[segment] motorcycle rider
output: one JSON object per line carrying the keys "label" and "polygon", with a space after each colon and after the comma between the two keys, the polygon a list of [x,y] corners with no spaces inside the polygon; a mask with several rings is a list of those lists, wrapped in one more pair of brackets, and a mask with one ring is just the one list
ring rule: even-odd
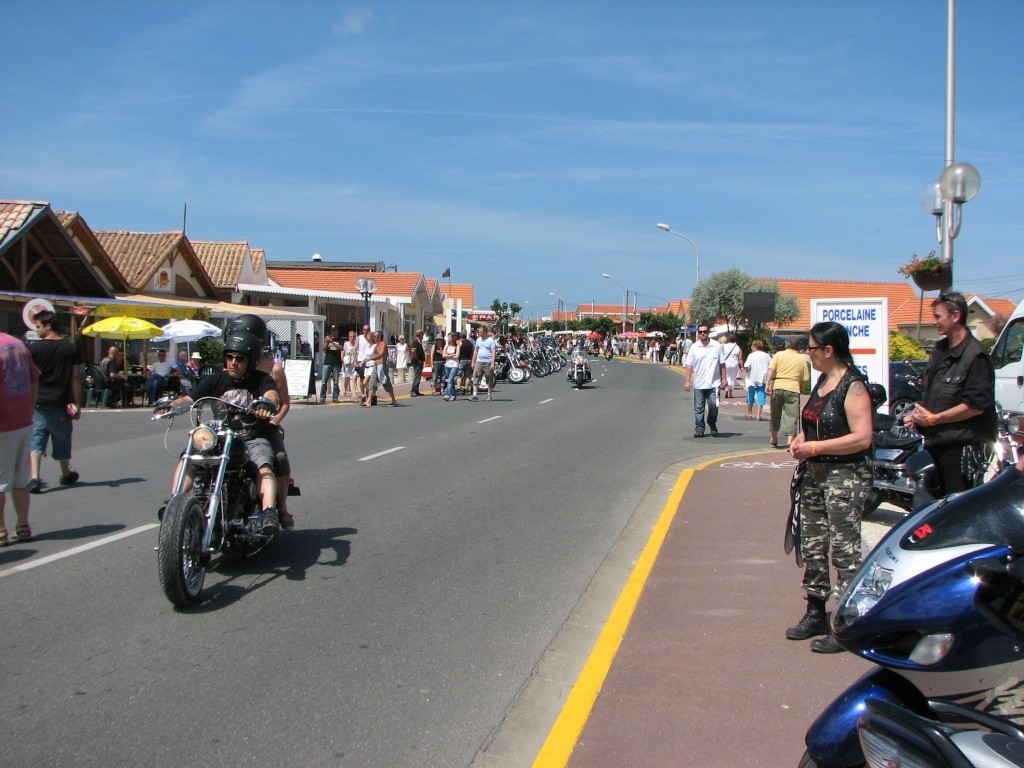
{"label": "motorcycle rider", "polygon": [[[188,405],[204,397],[217,397],[242,405],[247,405],[257,398],[265,398],[279,407],[281,400],[271,375],[257,369],[263,348],[262,340],[247,331],[228,332],[224,342],[224,370],[201,378],[192,389],[190,394],[177,398],[168,405],[167,409]],[[277,483],[274,472],[274,454],[269,437],[276,428],[269,421],[276,412],[264,408],[254,412],[255,419],[240,418],[236,428],[244,439],[248,458],[257,466],[262,510],[261,532],[268,535],[276,533],[281,525],[276,505]],[[194,471],[190,464],[186,464],[187,477],[184,486],[186,490],[191,487]],[[175,471],[175,485],[182,469],[183,459]]]}
{"label": "motorcycle rider", "polygon": [[275,428],[268,437],[274,452],[275,459],[274,472],[277,482],[277,505],[281,526],[285,530],[291,530],[294,526],[294,519],[288,510],[287,501],[290,492],[298,496],[298,490],[292,481],[290,470],[290,462],[284,443],[284,431],[281,425],[290,410],[290,399],[284,367],[273,358],[266,350],[269,339],[266,323],[261,317],[253,314],[242,314],[228,322],[226,332],[247,331],[260,339],[265,346],[264,353],[258,365],[258,369],[272,376],[280,399],[280,406],[277,412],[269,421]]}

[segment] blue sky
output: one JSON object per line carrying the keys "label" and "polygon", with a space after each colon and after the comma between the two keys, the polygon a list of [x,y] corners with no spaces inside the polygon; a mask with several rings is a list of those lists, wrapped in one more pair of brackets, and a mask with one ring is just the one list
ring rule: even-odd
{"label": "blue sky", "polygon": [[[943,168],[946,4],[940,0],[585,2],[394,2],[365,4],[228,2],[25,2],[6,10],[1,88],[6,117],[0,152],[0,198],[47,200],[57,209],[78,210],[94,229],[180,230],[185,203],[193,240],[247,241],[275,260],[379,260],[435,278],[450,266],[454,282],[475,282],[478,305],[501,297],[549,314],[557,295],[570,303],[621,303],[622,291],[604,272],[639,294],[641,306],[689,296],[695,280],[694,249],[654,225],[664,221],[698,245],[702,277],[735,266],[755,276],[900,281],[896,267],[936,246],[934,220],[920,205],[921,191]],[[961,1],[958,6],[956,159],[974,164],[983,176],[980,196],[965,206],[962,233],[954,244],[956,288],[989,296],[1024,299],[1021,210],[1024,199],[1024,4],[1018,0]]]}

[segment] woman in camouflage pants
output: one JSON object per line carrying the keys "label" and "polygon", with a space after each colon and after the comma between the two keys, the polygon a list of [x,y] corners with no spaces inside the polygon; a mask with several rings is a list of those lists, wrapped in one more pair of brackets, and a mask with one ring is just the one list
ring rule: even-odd
{"label": "woman in camouflage pants", "polygon": [[[820,653],[835,653],[843,650],[828,631],[825,606],[830,594],[838,596],[844,592],[861,559],[861,515],[865,496],[871,485],[871,474],[867,462],[873,437],[871,405],[863,374],[854,366],[846,328],[835,322],[821,322],[812,327],[808,349],[813,365],[821,374],[801,414],[802,431],[790,445],[791,456],[805,463],[801,497],[801,551],[805,567],[802,586],[807,596],[807,612],[798,624],[786,631],[787,639],[801,640],[820,635],[827,635],[812,642],[811,650]],[[837,575],[830,585],[829,551]]]}

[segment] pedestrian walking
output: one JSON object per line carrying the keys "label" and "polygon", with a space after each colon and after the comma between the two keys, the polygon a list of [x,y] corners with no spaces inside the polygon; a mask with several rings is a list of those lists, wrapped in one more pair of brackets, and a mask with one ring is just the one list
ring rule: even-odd
{"label": "pedestrian walking", "polygon": [[42,489],[41,470],[42,457],[50,445],[52,458],[59,463],[61,472],[60,483],[63,487],[78,483],[79,473],[71,469],[73,421],[80,418],[81,386],[78,368],[80,361],[77,349],[58,332],[56,314],[45,309],[32,317],[39,337],[30,348],[31,356],[40,373],[36,403],[33,413],[33,432],[30,458],[31,466],[30,493],[40,493]]}
{"label": "pedestrian walking", "polygon": [[[0,332],[0,548],[13,542],[31,542],[32,534],[29,524],[30,495],[29,484],[31,477],[30,445],[33,433],[33,421],[40,371],[22,341],[4,332]],[[6,496],[11,495],[16,518],[14,537],[9,537],[5,517]]]}
{"label": "pedestrian walking", "polygon": [[799,337],[789,337],[786,348],[772,357],[766,379],[766,393],[770,400],[770,443],[772,447],[778,448],[778,436],[780,432],[786,436],[786,445],[789,445],[798,432],[800,395],[810,383],[809,364],[806,358],[798,352],[799,344]]}
{"label": "pedestrian walking", "polygon": [[407,378],[409,363],[409,346],[406,341],[404,335],[399,335],[395,347],[395,378],[397,379],[399,372],[401,373],[401,384],[407,383]]}
{"label": "pedestrian walking", "polygon": [[722,361],[721,349],[717,341],[711,339],[709,325],[701,324],[698,328],[698,342],[692,345],[684,363],[685,387],[686,391],[693,391],[694,401],[694,417],[695,425],[694,438],[702,438],[705,433],[705,411],[707,412],[706,421],[712,435],[717,435],[718,397],[720,386],[725,374],[725,367]]}
{"label": "pedestrian walking", "polygon": [[339,383],[339,377],[342,367],[342,344],[339,340],[337,326],[331,325],[325,337],[323,348],[323,360],[319,401],[322,403],[326,402],[329,384],[333,384],[332,401],[337,404],[340,394]]}
{"label": "pedestrian walking", "polygon": [[410,346],[410,363],[413,370],[413,378],[410,392],[411,396],[421,396],[419,388],[426,357],[423,342],[424,332],[420,330],[415,333],[413,341]]}
{"label": "pedestrian walking", "polygon": [[749,420],[753,418],[753,407],[757,406],[756,421],[762,421],[763,410],[766,403],[766,378],[771,359],[769,355],[763,349],[764,345],[761,340],[755,339],[751,344],[752,350],[744,362],[745,374],[745,381],[747,392],[747,407],[746,418]]}
{"label": "pedestrian walking", "polygon": [[495,383],[494,367],[496,362],[497,348],[496,340],[489,335],[489,329],[485,326],[479,326],[477,330],[478,336],[475,343],[472,360],[473,369],[471,401],[478,401],[478,390],[481,378],[485,378],[487,385],[487,401],[491,401]]}

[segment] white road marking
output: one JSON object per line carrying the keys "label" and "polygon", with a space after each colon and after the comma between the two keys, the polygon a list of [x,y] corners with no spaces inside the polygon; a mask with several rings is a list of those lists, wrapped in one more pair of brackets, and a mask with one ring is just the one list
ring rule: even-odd
{"label": "white road marking", "polygon": [[367,461],[398,451],[403,450],[405,446],[399,446],[390,449],[366,456],[357,460],[361,462]]}
{"label": "white road marking", "polygon": [[545,404],[553,401],[555,399],[553,398],[548,398],[548,399],[541,401],[537,404]]}
{"label": "white road marking", "polygon": [[477,422],[478,424],[482,424],[499,419],[502,417],[500,416],[493,416],[486,419]]}
{"label": "white road marking", "polygon": [[0,578],[20,571],[24,571],[90,550],[158,527],[160,523],[152,523],[116,534],[58,553],[17,565],[0,572]]}

